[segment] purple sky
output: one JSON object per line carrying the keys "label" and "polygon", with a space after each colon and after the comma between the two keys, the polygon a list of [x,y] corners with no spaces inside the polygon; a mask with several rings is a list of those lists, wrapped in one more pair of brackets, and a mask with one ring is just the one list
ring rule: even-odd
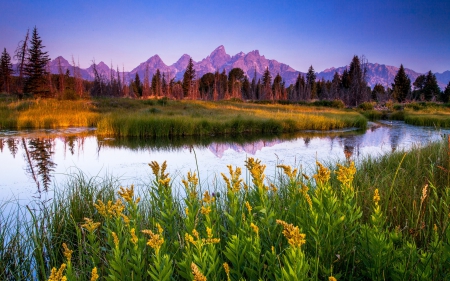
{"label": "purple sky", "polygon": [[88,67],[93,59],[124,68],[127,72],[157,53],[167,65],[173,64],[185,53],[191,55],[196,62],[203,59],[220,45],[224,45],[227,53],[233,55],[241,51],[248,52],[257,49],[266,57],[288,64],[297,70],[306,72],[310,64],[318,71],[348,64],[354,55],[365,55],[368,61],[397,66],[402,63],[407,67],[419,72],[442,72],[450,69],[450,1],[272,1],[95,1],[30,1],[16,0],[3,2],[0,11],[0,48],[5,48],[12,55],[19,41],[23,39],[27,30],[36,26],[51,59],[61,55],[70,61],[72,54],[82,67]]}

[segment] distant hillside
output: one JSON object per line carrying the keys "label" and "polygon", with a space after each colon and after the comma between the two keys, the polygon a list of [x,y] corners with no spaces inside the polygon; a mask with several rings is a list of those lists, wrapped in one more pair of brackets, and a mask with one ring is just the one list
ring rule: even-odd
{"label": "distant hillside", "polygon": [[[268,59],[257,50],[252,51],[246,54],[241,52],[232,56],[226,53],[224,46],[219,46],[209,55],[200,61],[194,63],[198,78],[207,73],[217,71],[222,72],[224,69],[227,73],[233,68],[240,67],[250,79],[254,77],[255,73],[257,78],[261,77],[267,67],[274,78],[279,73],[283,78],[287,85],[294,84],[299,73],[301,73],[288,65],[277,61],[273,59]],[[170,79],[181,80],[190,57],[185,53],[178,61],[171,65],[166,65],[158,55],[151,56],[147,61],[143,62],[129,72],[124,73],[125,81],[131,81],[137,73],[143,81],[147,66],[150,80],[157,68]],[[376,63],[367,63],[368,71],[367,79],[369,86],[373,87],[377,82],[386,87],[391,85],[398,70],[398,66],[392,66]],[[58,74],[58,59],[65,74],[67,68],[73,74],[73,66],[65,59],[60,56],[50,62],[51,73]],[[332,80],[334,73],[337,72],[340,74],[349,66],[337,67],[339,68],[332,67],[316,74],[319,79]],[[435,73],[439,85],[443,90],[450,80],[450,71],[446,71],[442,73]],[[110,67],[103,62],[97,63],[97,71],[107,79],[109,79],[111,72]],[[94,79],[93,65],[86,69],[79,69],[83,79],[92,80]],[[412,82],[421,74],[411,69],[405,68],[406,73],[410,78]],[[112,71],[117,78],[115,70]]]}

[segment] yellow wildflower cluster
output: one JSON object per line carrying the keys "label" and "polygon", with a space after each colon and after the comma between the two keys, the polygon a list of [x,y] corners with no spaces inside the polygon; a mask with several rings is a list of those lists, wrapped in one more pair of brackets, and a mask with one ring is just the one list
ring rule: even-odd
{"label": "yellow wildflower cluster", "polygon": [[280,220],[276,220],[276,223],[282,225],[284,229],[283,234],[288,241],[288,242],[292,247],[297,248],[306,243],[305,236],[307,235],[300,233],[298,226],[293,227],[293,224],[288,224],[287,222]]}
{"label": "yellow wildflower cluster", "polygon": [[352,180],[353,182],[354,175],[356,172],[356,168],[354,162],[352,161],[348,167],[338,164],[337,165],[339,169],[335,172],[337,176],[337,179],[346,187],[351,188]]}
{"label": "yellow wildflower cluster", "polygon": [[181,180],[184,185],[187,193],[190,198],[196,198],[197,196],[196,188],[198,183],[198,179],[195,172],[194,173],[188,172],[187,176],[187,180],[185,179]]}
{"label": "yellow wildflower cluster", "polygon": [[259,230],[258,226],[253,223],[251,223],[250,226],[252,228],[253,232],[254,232],[258,235],[259,234]]}
{"label": "yellow wildflower cluster", "polygon": [[298,169],[296,169],[292,170],[291,166],[285,165],[279,165],[276,167],[282,168],[285,174],[291,181],[295,181],[297,177]]}
{"label": "yellow wildflower cluster", "polygon": [[375,204],[375,206],[378,206],[378,204],[381,198],[380,198],[379,194],[379,190],[377,189],[375,189],[374,193],[373,200]]}
{"label": "yellow wildflower cluster", "polygon": [[66,267],[66,265],[64,262],[58,270],[54,267],[52,268],[50,276],[48,280],[49,281],[67,281],[67,277],[62,275]]}
{"label": "yellow wildflower cluster", "polygon": [[119,246],[119,240],[117,234],[114,232],[112,232],[113,240],[116,248],[120,247]]}
{"label": "yellow wildflower cluster", "polygon": [[94,204],[94,205],[97,210],[104,218],[119,217],[120,217],[125,207],[120,199],[117,199],[114,205],[110,199],[106,205],[100,200],[98,200],[98,204]]}
{"label": "yellow wildflower cluster", "polygon": [[303,195],[307,201],[308,205],[309,205],[311,209],[312,207],[312,202],[311,198],[308,193],[309,188],[304,184],[302,184],[302,189],[301,187],[300,191]]}
{"label": "yellow wildflower cluster", "polygon": [[81,225],[81,227],[86,229],[90,234],[102,224],[98,222],[94,223],[92,219],[88,218],[84,218],[85,222],[85,223]]}
{"label": "yellow wildflower cluster", "polygon": [[246,207],[249,213],[251,213],[252,209],[252,207],[248,201],[245,202],[245,207]]}
{"label": "yellow wildflower cluster", "polygon": [[302,173],[302,176],[307,180],[311,179],[308,177],[310,176],[305,175],[307,174]]}
{"label": "yellow wildflower cluster", "polygon": [[[185,233],[185,241],[194,245],[195,245],[200,242],[201,243],[200,245],[212,244],[216,244],[220,242],[220,239],[218,238],[213,238],[212,228],[207,227],[206,232],[207,230],[207,238],[205,239],[200,239],[198,231],[195,229],[192,231],[192,235],[188,234],[190,233]],[[195,240],[194,238],[195,236]]]}
{"label": "yellow wildflower cluster", "polygon": [[211,211],[211,207],[209,206],[202,206],[200,211],[202,214],[208,216]]}
{"label": "yellow wildflower cluster", "polygon": [[151,168],[153,173],[157,179],[161,179],[163,180],[167,178],[168,177],[168,173],[165,173],[165,171],[167,167],[167,163],[165,160],[161,166],[155,161],[152,161],[152,162],[148,164]]}
{"label": "yellow wildflower cluster", "polygon": [[135,233],[135,228],[133,228],[130,230],[131,238],[132,239],[130,239],[133,244],[136,245],[138,241],[138,238]]}
{"label": "yellow wildflower cluster", "polygon": [[335,277],[331,276],[327,279],[330,281],[337,281],[337,279]]}
{"label": "yellow wildflower cluster", "polygon": [[316,173],[313,177],[316,181],[317,184],[323,184],[327,183],[330,178],[330,170],[322,165],[320,162],[316,161],[316,164],[318,167],[317,175]]}
{"label": "yellow wildflower cluster", "polygon": [[164,242],[164,239],[162,235],[163,231],[163,229],[159,226],[157,224],[158,232],[160,233],[156,234],[154,233],[150,230],[142,230],[143,233],[150,235],[150,239],[148,239],[147,245],[154,249],[156,253],[157,254],[158,254],[161,247]]}
{"label": "yellow wildflower cluster", "polygon": [[223,263],[223,265],[225,272],[227,276],[227,280],[230,280],[230,269],[228,263],[224,262],[226,263]]}
{"label": "yellow wildflower cluster", "polygon": [[239,192],[241,185],[243,180],[240,178],[241,174],[241,168],[237,167],[236,168],[234,172],[233,169],[231,165],[227,165],[227,166],[229,170],[230,178],[226,177],[223,173],[221,173],[222,177],[224,180],[227,186],[227,190],[229,190],[235,192]]}
{"label": "yellow wildflower cluster", "polygon": [[91,278],[90,281],[96,281],[99,277],[98,273],[97,272],[97,267],[94,267],[92,270],[91,274]]}
{"label": "yellow wildflower cluster", "polygon": [[249,171],[250,172],[252,177],[252,181],[255,186],[259,188],[263,188],[268,191],[268,188],[264,186],[264,177],[265,179],[264,171],[266,167],[265,165],[261,165],[261,164],[260,160],[256,160],[253,158],[249,158],[245,161],[246,163],[246,167]]}
{"label": "yellow wildflower cluster", "polygon": [[274,191],[274,193],[278,191],[278,188],[272,183],[271,182],[270,187],[272,191],[273,193]]}
{"label": "yellow wildflower cluster", "polygon": [[66,243],[62,243],[63,249],[64,247],[64,251],[63,253],[66,259],[67,259],[67,263],[70,263],[71,262],[71,258],[72,256],[73,250],[71,250],[67,247]]}
{"label": "yellow wildflower cluster", "polygon": [[194,276],[194,281],[207,281],[207,278],[204,276],[195,263],[191,263],[191,269]]}
{"label": "yellow wildflower cluster", "polygon": [[203,199],[202,199],[204,203],[209,204],[210,204],[214,202],[215,202],[215,197],[211,196],[208,191],[205,191],[203,195]]}
{"label": "yellow wildflower cluster", "polygon": [[131,185],[130,188],[128,188],[120,187],[120,190],[118,191],[118,195],[122,197],[126,202],[131,203],[133,201],[134,191],[134,185]]}
{"label": "yellow wildflower cluster", "polygon": [[170,186],[170,180],[172,180],[168,177],[164,178],[166,179],[160,179],[159,178],[158,183],[167,188],[171,187]]}

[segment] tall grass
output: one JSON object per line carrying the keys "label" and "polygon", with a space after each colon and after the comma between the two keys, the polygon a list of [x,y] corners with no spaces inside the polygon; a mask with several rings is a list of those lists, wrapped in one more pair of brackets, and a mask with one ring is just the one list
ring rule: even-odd
{"label": "tall grass", "polygon": [[[7,217],[2,217],[0,236],[4,249],[20,249],[7,251],[2,257],[11,256],[0,260],[0,267],[15,274],[22,270],[12,266],[8,260],[20,260],[26,254],[33,253],[24,272],[25,279],[45,280],[50,276],[55,277],[57,269],[70,280],[88,280],[98,275],[104,280],[206,280],[295,280],[323,280],[331,277],[342,280],[447,280],[450,275],[450,234],[449,223],[450,203],[449,144],[447,140],[425,147],[364,160],[355,167],[353,163],[338,164],[331,170],[318,163],[316,173],[310,177],[288,166],[279,166],[279,172],[275,178],[267,178],[264,172],[265,166],[256,159],[247,159],[245,172],[230,166],[228,174],[222,174],[222,180],[214,184],[200,183],[197,174],[190,173],[180,182],[185,194],[173,193],[179,183],[167,174],[165,164],[151,163],[152,181],[140,189],[118,187],[119,182],[109,179],[89,179],[81,175],[72,176],[67,184],[56,190],[54,200],[35,209],[29,208],[33,219],[17,221],[19,228]],[[10,238],[20,232],[24,234],[15,245]],[[10,275],[4,275],[6,280],[16,280]]]}

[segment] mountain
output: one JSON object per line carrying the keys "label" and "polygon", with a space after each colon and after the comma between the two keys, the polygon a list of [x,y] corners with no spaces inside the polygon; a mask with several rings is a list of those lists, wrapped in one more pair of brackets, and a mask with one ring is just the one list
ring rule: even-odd
{"label": "mountain", "polygon": [[[231,69],[240,67],[251,80],[255,75],[258,80],[261,76],[267,67],[271,73],[273,78],[279,73],[283,78],[287,85],[294,84],[299,73],[305,74],[294,69],[288,65],[277,61],[273,59],[268,59],[257,50],[246,53],[240,52],[232,56],[227,53],[224,46],[221,45],[211,52],[211,54],[196,63],[194,60],[194,67],[197,73],[197,79],[209,72],[222,71],[224,70],[228,73]],[[171,65],[166,65],[158,55],[151,56],[147,61],[143,62],[129,72],[124,72],[126,82],[132,81],[137,73],[143,81],[146,70],[148,67],[149,79],[155,74],[158,69],[170,79],[181,80],[190,58],[188,54],[183,54],[178,61]],[[367,63],[367,79],[369,86],[373,87],[375,84],[379,83],[386,87],[391,85],[398,70],[398,67],[375,63]],[[58,57],[50,62],[50,69],[52,73],[58,74],[58,59],[65,74],[67,68],[73,74],[73,67],[68,61],[61,57]],[[334,73],[337,72],[340,74],[350,66],[343,66],[338,68],[332,67],[316,74],[319,79],[332,80]],[[450,80],[450,71],[446,71],[442,73],[435,73],[439,85],[443,90]],[[96,65],[98,73],[108,80],[111,74],[110,67],[103,62],[101,62]],[[83,78],[89,80],[94,80],[93,65],[86,69],[79,69]],[[417,77],[421,74],[411,69],[405,68],[405,71],[413,83]],[[115,70],[112,70],[113,75],[117,75]]]}

